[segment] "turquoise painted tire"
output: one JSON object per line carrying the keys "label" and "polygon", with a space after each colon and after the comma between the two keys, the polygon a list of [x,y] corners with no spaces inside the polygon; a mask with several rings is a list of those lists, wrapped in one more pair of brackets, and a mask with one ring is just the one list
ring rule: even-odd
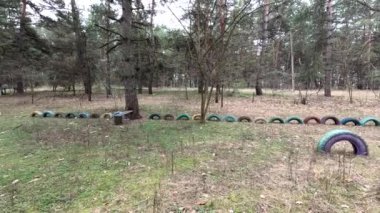
{"label": "turquoise painted tire", "polygon": [[304,124],[303,120],[299,117],[297,116],[290,116],[292,117],[288,117],[285,121],[285,123],[290,124],[290,122],[295,121],[297,121],[298,124]]}
{"label": "turquoise painted tire", "polygon": [[372,117],[366,117],[360,120],[361,127],[362,126],[366,126],[367,123],[372,122],[376,125],[374,126],[380,126],[380,120],[378,118]]}
{"label": "turquoise painted tire", "polygon": [[52,111],[44,111],[42,117],[46,118],[50,118],[54,117],[55,113]]}
{"label": "turquoise painted tire", "polygon": [[347,117],[349,118],[344,118],[340,121],[341,125],[345,125],[349,123],[352,123],[356,126],[360,126],[361,124],[359,120],[355,118],[353,118]]}
{"label": "turquoise painted tire", "polygon": [[278,117],[273,117],[269,119],[268,123],[277,123],[284,124],[285,122],[282,118]]}
{"label": "turquoise painted tire", "polygon": [[90,118],[90,113],[86,112],[81,112],[80,114],[79,112],[78,118],[85,119]]}
{"label": "turquoise painted tire", "polygon": [[216,114],[212,114],[208,115],[206,120],[209,121],[213,121],[220,122],[222,120],[221,116],[220,116]]}
{"label": "turquoise painted tire", "polygon": [[339,130],[333,130],[326,133],[320,140],[317,146],[317,150],[320,152],[325,153],[330,153],[331,151],[332,146],[337,143],[343,141],[347,141],[351,143],[355,155],[367,155],[369,154],[368,149],[368,147],[365,141],[359,136],[350,131],[338,129]]}
{"label": "turquoise painted tire", "polygon": [[226,115],[223,119],[224,121],[229,122],[237,122],[237,118],[235,116],[231,115]]}
{"label": "turquoise painted tire", "polygon": [[191,120],[191,117],[187,114],[182,114],[178,116],[177,116],[176,120]]}

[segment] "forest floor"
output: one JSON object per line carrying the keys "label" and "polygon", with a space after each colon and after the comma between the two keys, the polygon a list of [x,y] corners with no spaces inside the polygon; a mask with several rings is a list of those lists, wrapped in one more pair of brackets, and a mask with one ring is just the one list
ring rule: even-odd
{"label": "forest floor", "polygon": [[[92,103],[87,102],[85,96],[73,97],[63,93],[38,92],[32,105],[30,96],[0,96],[0,212],[193,212],[372,212],[377,213],[380,207],[380,127],[369,126],[365,127],[324,125],[266,124],[210,122],[204,125],[194,121],[153,121],[146,119],[150,113],[194,114],[199,112],[199,96],[191,89],[187,101],[184,90],[162,89],[151,96],[143,94],[139,98],[143,119],[120,126],[113,126],[112,121],[101,119],[53,119],[31,118],[30,114],[35,110],[49,110],[67,112],[87,111],[100,113],[123,109],[124,98],[120,93],[114,98],[107,99],[102,95],[95,95]],[[252,90],[226,91],[223,108],[213,102],[209,113],[232,114],[236,116],[266,117],[278,116],[285,117],[296,115],[302,117],[313,115],[317,116],[334,115],[339,118],[350,117],[380,116],[380,99],[370,91],[354,91],[354,103],[350,104],[345,91],[334,91],[332,99],[323,97],[322,92],[311,91],[308,105],[298,104],[297,92],[266,90],[266,96],[251,98]],[[315,151],[318,140],[328,131],[336,128],[352,130],[366,140],[371,154],[367,157],[353,157],[350,145],[346,143],[334,146],[333,155],[322,155]]]}

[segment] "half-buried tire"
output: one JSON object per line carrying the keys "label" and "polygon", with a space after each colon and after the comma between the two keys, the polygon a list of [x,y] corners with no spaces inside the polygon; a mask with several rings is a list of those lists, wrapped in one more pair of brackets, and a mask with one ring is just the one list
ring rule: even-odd
{"label": "half-buried tire", "polygon": [[271,119],[267,122],[270,123],[277,123],[284,124],[285,122],[282,118],[278,117],[274,117],[270,118]]}
{"label": "half-buried tire", "polygon": [[152,113],[154,114],[149,115],[149,119],[152,120],[161,120],[161,118],[160,114],[156,113]]}
{"label": "half-buried tire", "polygon": [[252,122],[252,119],[250,117],[246,116],[242,116],[238,118],[238,121],[241,122]]}
{"label": "half-buried tire", "polygon": [[90,116],[90,118],[95,119],[100,118],[100,115],[96,113],[92,113]]}
{"label": "half-buried tire", "polygon": [[197,114],[193,115],[192,119],[195,120],[201,120],[201,114]]}
{"label": "half-buried tire", "polygon": [[85,119],[89,118],[90,117],[90,113],[86,112],[81,112],[80,114],[79,112],[78,118]]}
{"label": "half-buried tire", "polygon": [[50,118],[54,117],[55,113],[51,111],[47,111],[43,112],[43,113],[42,117],[46,118]]}
{"label": "half-buried tire", "polygon": [[209,121],[214,121],[218,122],[222,120],[222,118],[218,115],[214,114],[210,114],[209,117],[208,115],[206,120]]}
{"label": "half-buried tire", "polygon": [[164,115],[163,119],[169,121],[171,121],[175,119],[174,115],[170,114],[165,114],[167,115]]}
{"label": "half-buried tire", "polygon": [[293,121],[296,121],[298,125],[299,124],[304,124],[303,120],[299,117],[295,116],[290,116],[292,117],[288,117],[285,121],[285,123],[290,124],[292,124]]}
{"label": "half-buried tire", "polygon": [[38,111],[34,111],[31,115],[31,117],[42,117],[43,116],[43,112]]}
{"label": "half-buried tire", "polygon": [[229,122],[236,122],[237,120],[237,118],[235,116],[231,115],[226,115],[223,119],[224,121]]}
{"label": "half-buried tire", "polygon": [[310,117],[306,117],[303,122],[305,123],[303,124],[309,124],[309,122],[313,120],[313,122],[314,120],[316,124],[321,124],[321,120],[317,117],[313,116],[308,116]]}
{"label": "half-buried tire", "polygon": [[113,114],[111,113],[105,113],[101,115],[101,118],[106,119],[112,119],[113,118]]}
{"label": "half-buried tire", "polygon": [[324,135],[320,140],[316,149],[320,152],[326,153],[330,153],[332,148],[334,144],[339,143],[337,142],[347,141],[352,145],[354,154],[357,155],[363,155],[365,156],[369,154],[368,149],[368,147],[365,141],[359,136],[350,131],[346,130],[332,130]]}
{"label": "half-buried tire", "polygon": [[56,112],[58,113],[55,113],[54,117],[57,118],[64,118],[65,116],[65,114],[61,112]]}
{"label": "half-buried tire", "polygon": [[340,121],[341,125],[346,125],[350,123],[354,124],[356,126],[360,126],[361,124],[359,120],[355,118],[353,118],[347,117],[349,118],[344,118]]}
{"label": "half-buried tire", "polygon": [[361,126],[366,126],[368,123],[373,122],[375,126],[380,126],[380,120],[374,117],[366,117],[360,120]]}
{"label": "half-buried tire", "polygon": [[333,121],[335,125],[340,125],[340,123],[339,119],[333,116],[326,116],[321,119],[321,124],[327,124],[328,119],[329,120],[332,120]]}
{"label": "half-buried tire", "polygon": [[65,116],[65,118],[69,119],[73,119],[77,117],[75,113],[67,113]]}
{"label": "half-buried tire", "polygon": [[266,124],[267,123],[266,119],[262,117],[259,117],[255,119],[254,122],[256,124]]}
{"label": "half-buried tire", "polygon": [[183,114],[179,115],[176,119],[177,120],[191,120],[191,117],[187,114]]}

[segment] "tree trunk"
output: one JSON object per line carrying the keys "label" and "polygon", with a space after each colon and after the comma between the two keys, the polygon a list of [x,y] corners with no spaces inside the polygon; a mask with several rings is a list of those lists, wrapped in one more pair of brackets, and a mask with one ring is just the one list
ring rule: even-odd
{"label": "tree trunk", "polygon": [[324,95],[327,97],[331,97],[331,93],[332,73],[332,40],[331,35],[332,33],[331,24],[333,16],[332,15],[332,0],[326,0],[327,10],[327,19],[325,24],[326,28],[326,38],[325,36],[326,42],[325,58],[324,62],[325,66],[324,65],[325,71]]}
{"label": "tree trunk", "polygon": [[292,91],[295,91],[295,80],[294,63],[294,59],[293,42],[293,36],[291,30],[289,34],[290,36],[290,41],[291,57],[291,75]]}
{"label": "tree trunk", "polygon": [[[111,80],[111,65],[110,58],[108,50],[110,49],[110,44],[109,46],[110,41],[111,33],[107,31],[106,34],[107,39],[106,52],[106,94],[107,98],[112,95]],[[111,9],[110,2],[108,1],[106,1],[107,11],[107,16],[111,15],[110,14]],[[110,29],[110,21],[108,17],[106,17],[106,28],[109,29]]]}
{"label": "tree trunk", "polygon": [[139,111],[139,105],[136,90],[136,71],[134,67],[132,50],[133,48],[131,41],[133,35],[132,30],[133,30],[132,25],[132,2],[129,0],[122,0],[122,14],[121,29],[123,37],[124,37],[122,45],[122,50],[124,61],[123,59],[124,64],[123,66],[125,70],[123,74],[123,79],[125,91],[125,109],[133,111],[130,116],[131,119],[137,119],[141,118]]}
{"label": "tree trunk", "polygon": [[220,89],[220,84],[218,83],[216,84],[215,99],[215,103],[219,103],[219,99]]}
{"label": "tree trunk", "polygon": [[153,88],[152,90],[153,85],[154,75],[156,67],[156,53],[155,55],[156,49],[155,38],[153,28],[154,30],[153,16],[154,18],[155,12],[155,0],[152,0],[151,5],[151,10],[150,23],[151,49],[151,53],[150,51],[151,56],[150,57],[151,61],[150,66],[150,70],[149,87],[148,92],[149,94],[153,94]]}

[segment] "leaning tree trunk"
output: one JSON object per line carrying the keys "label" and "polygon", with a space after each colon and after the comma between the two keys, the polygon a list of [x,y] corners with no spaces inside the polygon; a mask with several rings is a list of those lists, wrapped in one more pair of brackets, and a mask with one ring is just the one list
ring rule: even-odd
{"label": "leaning tree trunk", "polygon": [[132,51],[133,47],[131,40],[133,35],[132,30],[133,30],[132,25],[132,2],[129,0],[122,0],[122,6],[123,10],[121,22],[121,29],[123,37],[122,50],[124,66],[123,80],[125,91],[125,109],[134,111],[130,115],[130,119],[137,119],[141,118],[139,111],[139,105],[136,90],[136,71],[134,67],[133,60],[133,55]]}

